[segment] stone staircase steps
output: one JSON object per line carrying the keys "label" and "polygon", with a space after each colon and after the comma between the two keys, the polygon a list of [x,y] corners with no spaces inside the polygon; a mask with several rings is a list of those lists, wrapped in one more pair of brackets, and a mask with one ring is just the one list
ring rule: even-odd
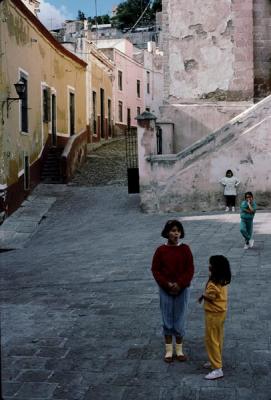
{"label": "stone staircase steps", "polygon": [[60,168],[60,160],[63,149],[61,148],[57,148],[51,147],[53,148],[50,148],[43,166],[41,176],[41,181],[44,183],[62,183],[62,180]]}

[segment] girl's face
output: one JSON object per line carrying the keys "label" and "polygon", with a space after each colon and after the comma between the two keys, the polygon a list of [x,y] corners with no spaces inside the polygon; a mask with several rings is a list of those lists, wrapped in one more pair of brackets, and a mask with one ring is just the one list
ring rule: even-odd
{"label": "girl's face", "polygon": [[175,226],[174,225],[170,231],[169,230],[168,237],[168,243],[173,245],[177,245],[181,235],[181,233],[177,227]]}
{"label": "girl's face", "polygon": [[232,177],[232,173],[231,172],[227,172],[226,176],[228,177]]}
{"label": "girl's face", "polygon": [[245,198],[247,202],[252,202],[253,200],[253,196],[249,195],[245,195],[247,196]]}

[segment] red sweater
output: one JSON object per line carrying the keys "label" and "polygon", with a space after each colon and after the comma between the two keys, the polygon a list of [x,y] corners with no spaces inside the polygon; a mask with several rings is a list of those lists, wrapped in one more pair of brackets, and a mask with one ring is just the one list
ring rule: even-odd
{"label": "red sweater", "polygon": [[153,257],[152,266],[152,272],[155,279],[159,286],[163,288],[165,291],[169,291],[168,282],[177,282],[177,283],[181,289],[189,286],[194,274],[194,270],[193,257],[190,249],[188,245],[184,244],[177,246],[164,245],[158,247]]}

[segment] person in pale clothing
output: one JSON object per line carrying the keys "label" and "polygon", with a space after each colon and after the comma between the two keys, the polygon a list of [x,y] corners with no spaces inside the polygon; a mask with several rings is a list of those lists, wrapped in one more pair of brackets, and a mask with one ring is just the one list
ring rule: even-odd
{"label": "person in pale clothing", "polygon": [[227,170],[226,172],[226,176],[221,179],[220,182],[224,187],[224,195],[226,204],[226,208],[225,211],[228,212],[231,206],[231,208],[234,213],[235,209],[235,205],[237,193],[237,187],[240,183],[240,181],[234,176],[232,171],[231,170]]}

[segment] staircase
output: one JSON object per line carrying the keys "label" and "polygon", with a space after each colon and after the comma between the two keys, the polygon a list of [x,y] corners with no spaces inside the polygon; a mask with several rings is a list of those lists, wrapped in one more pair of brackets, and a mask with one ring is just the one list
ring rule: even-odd
{"label": "staircase", "polygon": [[145,141],[142,145],[139,154],[145,154],[145,158],[141,157],[139,166],[141,183],[140,189],[141,197],[141,208],[147,212],[155,212],[210,211],[224,208],[223,192],[218,182],[228,169],[232,169],[241,181],[239,188],[239,199],[247,190],[252,191],[257,199],[257,204],[263,207],[271,207],[271,165],[270,161],[271,147],[270,131],[271,117],[271,96],[268,96],[228,122],[222,127],[199,140],[177,154],[154,154],[150,152],[153,131],[146,128],[140,133],[145,135]]}
{"label": "staircase", "polygon": [[51,183],[49,184],[63,183],[60,168],[60,160],[63,149],[61,148],[51,147],[48,152],[44,163],[43,166],[41,174],[41,179],[43,183]]}

